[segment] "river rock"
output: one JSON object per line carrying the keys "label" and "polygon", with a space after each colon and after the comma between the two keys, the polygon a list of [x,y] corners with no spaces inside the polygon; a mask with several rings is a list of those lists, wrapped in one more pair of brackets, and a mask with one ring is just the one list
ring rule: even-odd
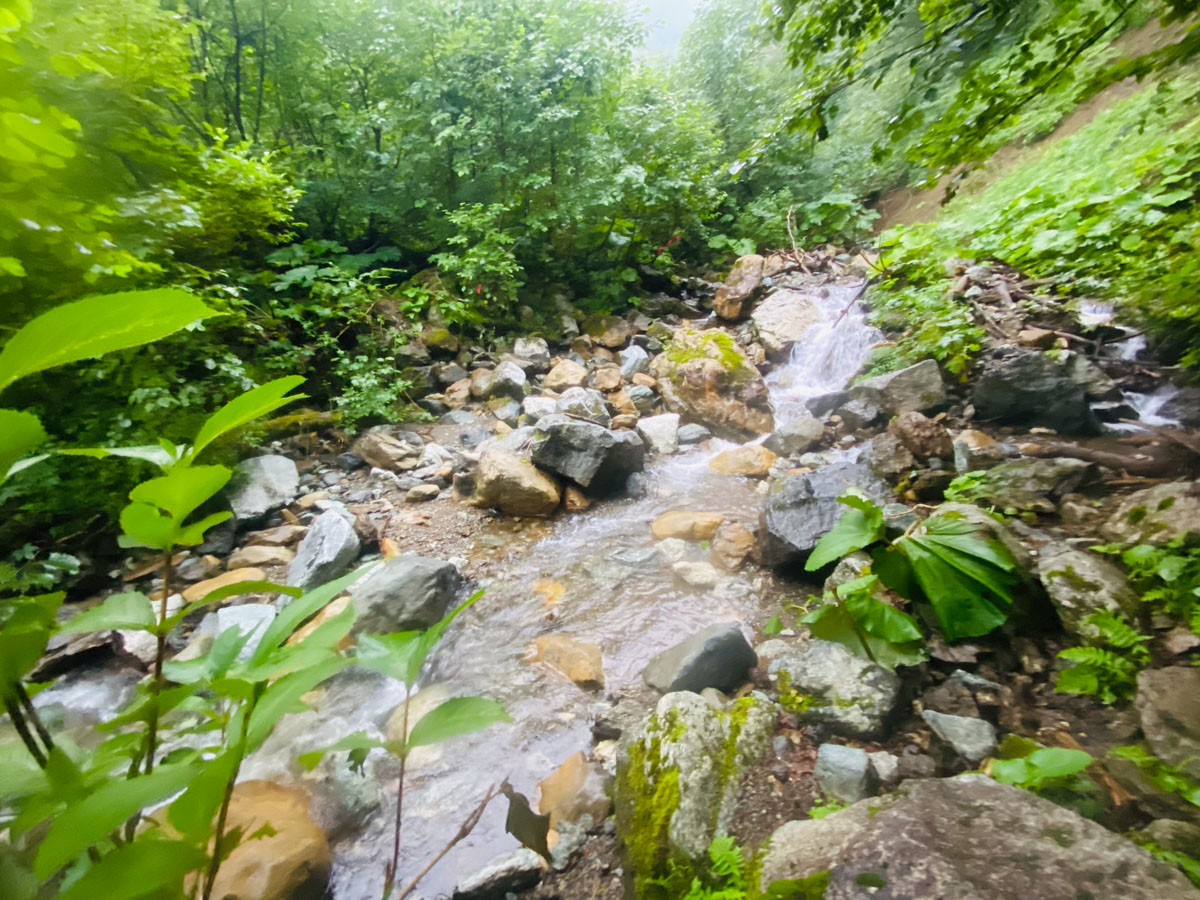
{"label": "river rock", "polygon": [[230,505],[236,519],[243,522],[253,521],[291,502],[299,493],[299,474],[295,463],[286,457],[275,455],[265,455],[242,461],[235,466],[227,494]]}
{"label": "river rock", "polygon": [[894,417],[888,425],[888,431],[900,440],[913,455],[922,460],[938,457],[948,462],[953,458],[953,445],[948,431],[940,422],[936,422],[915,410],[909,410]]}
{"label": "river rock", "polygon": [[564,391],[557,401],[557,409],[559,413],[595,423],[609,429],[612,423],[602,394],[594,389],[572,387]]}
{"label": "river rock", "polygon": [[544,864],[542,858],[533,850],[522,848],[494,858],[483,867],[459,881],[453,892],[453,900],[497,900],[534,886],[541,878]]}
{"label": "river rock", "polygon": [[722,475],[761,477],[768,475],[772,466],[778,458],[774,452],[758,444],[750,444],[722,452],[709,461],[709,468]]}
{"label": "river rock", "polygon": [[213,886],[212,896],[228,900],[323,900],[331,869],[331,852],[324,834],[309,818],[307,797],[303,792],[264,781],[245,781],[235,785],[228,813],[227,828],[238,830],[245,835],[257,834],[269,824],[271,831],[253,840],[244,840],[234,848],[219,870]]}
{"label": "river rock", "polygon": [[559,485],[553,478],[536,468],[533,463],[512,451],[496,445],[488,445],[481,452],[476,474],[474,501],[477,505],[491,507],[511,515],[532,516],[550,516],[558,507],[561,494]]}
{"label": "river rock", "polygon": [[420,447],[400,439],[380,428],[367,431],[355,442],[353,450],[371,466],[393,472],[406,471],[418,467],[421,451]]}
{"label": "river rock", "polygon": [[851,399],[869,403],[888,415],[895,415],[909,411],[930,412],[946,404],[946,392],[938,364],[932,360],[925,360],[912,366],[861,381],[850,388],[849,393]]}
{"label": "river rock", "polygon": [[828,873],[823,900],[860,900],[872,893],[890,900],[1053,900],[1118,897],[1124,900],[1198,900],[1200,894],[1180,873],[1121,836],[1031,792],[998,783],[983,775],[968,774],[946,779],[909,780],[901,791],[862,802],[818,820],[798,820],[783,825],[772,834],[759,876],[763,889],[773,881]]}
{"label": "river rock", "polygon": [[698,541],[711,540],[726,517],[719,513],[682,510],[676,510],[661,514],[652,522],[651,529],[655,540],[660,541],[671,538],[677,538],[687,541]]}
{"label": "river rock", "polygon": [[558,830],[560,823],[580,821],[584,816],[589,816],[594,824],[598,824],[606,819],[612,807],[612,802],[606,791],[608,780],[595,764],[589,763],[582,752],[578,752],[566,760],[557,770],[539,783],[539,811],[544,815],[550,815],[550,829]]}
{"label": "river rock", "polygon": [[718,434],[741,439],[769,433],[775,427],[767,388],[757,369],[747,360],[745,352],[729,335],[713,330],[703,331],[681,328],[676,333],[669,348],[654,359],[652,373],[658,381],[664,402],[668,409],[705,425]]}
{"label": "river rock", "polygon": [[773,639],[760,644],[756,649],[760,662],[765,665],[768,676],[777,683],[783,705],[787,709],[791,701],[803,698],[802,708],[788,710],[797,714],[802,722],[826,724],[834,732],[848,736],[871,736],[879,733],[898,700],[901,680],[893,671],[856,655],[840,644],[812,638],[794,645],[779,639]]}
{"label": "river rock", "polygon": [[585,319],[582,324],[582,333],[590,338],[594,343],[611,350],[623,347],[633,335],[633,329],[629,322],[619,316],[613,315],[593,315]]}
{"label": "river rock", "polygon": [[1021,458],[1006,461],[988,469],[979,491],[980,497],[999,508],[1033,512],[1054,513],[1058,508],[1058,500],[1065,495],[1072,493],[1096,475],[1096,466],[1079,459],[1064,458]]}
{"label": "river rock", "polygon": [[623,383],[623,377],[619,368],[614,365],[603,365],[594,369],[591,375],[591,386],[604,393],[610,393],[617,390]]}
{"label": "river rock", "polygon": [[950,715],[930,710],[923,710],[922,717],[938,737],[950,745],[955,752],[971,763],[978,764],[995,751],[997,744],[995,727],[986,720],[966,716]]}
{"label": "river rock", "polygon": [[713,309],[718,317],[731,321],[743,318],[750,305],[761,290],[765,258],[754,253],[738,258],[722,286],[718,287],[713,300]]}
{"label": "river rock", "polygon": [[637,434],[642,438],[651,453],[657,455],[671,455],[678,450],[679,415],[674,413],[668,413],[640,419],[636,427]]}
{"label": "river rock", "polygon": [[1173,396],[1165,401],[1158,411],[1160,415],[1178,421],[1182,426],[1190,428],[1200,428],[1200,387],[1181,387]]}
{"label": "river rock", "polygon": [[538,396],[527,396],[522,402],[522,413],[525,417],[524,424],[535,424],[541,417],[557,413],[557,398]]}
{"label": "river rock", "polygon": [[574,387],[582,387],[587,384],[589,373],[585,367],[570,359],[563,359],[550,369],[544,380],[544,385],[547,390],[558,392]]}
{"label": "river rock", "polygon": [[282,546],[258,545],[252,545],[241,548],[230,555],[226,561],[226,567],[231,570],[241,568],[260,568],[268,566],[286,566],[295,558],[295,551]]}
{"label": "river rock", "polygon": [[775,719],[774,705],[751,696],[738,701],[731,709],[716,709],[695,692],[674,692],[661,697],[654,712],[619,753],[614,793],[618,832],[625,842],[627,871],[634,897],[645,897],[651,879],[670,856],[679,854],[700,865],[707,860],[707,850],[714,836],[727,834],[736,808],[743,772],[767,751]]}
{"label": "river rock", "polygon": [[395,631],[426,628],[436,623],[450,610],[463,583],[458,570],[452,563],[413,554],[405,554],[388,559],[350,587],[349,592],[357,613],[355,632],[381,633]]}
{"label": "river rock", "polygon": [[650,362],[650,355],[643,347],[632,345],[618,353],[620,364],[620,372],[625,380],[632,380],[635,375],[647,373]]}
{"label": "river rock", "polygon": [[738,522],[726,521],[717,530],[711,544],[710,561],[716,566],[730,572],[737,571],[744,565],[745,561],[753,556],[757,543],[754,533]]}
{"label": "river rock", "polygon": [[585,687],[602,687],[604,683],[602,655],[601,648],[596,644],[579,641],[565,635],[542,635],[534,639],[534,659],[554,669],[575,683]]}
{"label": "river rock", "polygon": [[709,590],[717,586],[721,581],[721,575],[711,563],[697,560],[682,560],[675,563],[672,568],[676,576],[690,587],[701,590]]}
{"label": "river rock", "polygon": [[774,292],[760,302],[751,315],[760,343],[769,355],[775,358],[781,358],[787,355],[794,344],[803,340],[807,331],[821,318],[813,299],[801,291],[790,289],[782,289]]}
{"label": "river rock", "polygon": [[332,580],[346,573],[357,558],[362,547],[354,528],[354,519],[343,507],[338,506],[320,514],[314,520],[297,548],[295,557],[289,566],[287,580],[288,584],[308,589]]}
{"label": "river rock", "polygon": [[647,417],[652,414],[658,402],[657,394],[649,387],[643,385],[633,384],[626,389],[626,393],[637,412],[640,416]]}
{"label": "river rock", "polygon": [[526,376],[524,370],[512,361],[500,362],[492,372],[486,387],[486,398],[509,398],[519,401],[523,398],[526,386]]}
{"label": "river rock", "polygon": [[918,465],[916,458],[899,437],[889,431],[875,436],[870,443],[869,456],[869,464],[875,473],[893,483],[899,482],[903,478],[908,476]]}
{"label": "river rock", "polygon": [[1082,354],[1072,351],[1063,351],[1060,357],[1060,361],[1068,378],[1083,388],[1087,398],[1094,400],[1118,400],[1122,397],[1118,384],[1098,366]]}
{"label": "river rock", "polygon": [[549,368],[551,356],[547,342],[541,337],[522,337],[515,340],[513,347],[513,354],[518,358],[529,362],[532,372],[546,372]]}
{"label": "river rock", "polygon": [[1136,623],[1140,601],[1130,587],[1122,570],[1110,561],[1085,550],[1077,549],[1065,542],[1051,544],[1042,548],[1037,565],[1037,575],[1056,609],[1066,631],[1091,644],[1104,645],[1099,631],[1094,625],[1085,624],[1083,620],[1093,613],[1106,612]]}
{"label": "river rock", "polygon": [[763,446],[777,454],[784,456],[797,456],[810,450],[824,438],[824,424],[812,416],[803,416],[782,424],[764,441]]}
{"label": "river rock", "polygon": [[871,769],[869,755],[860,748],[827,743],[819,746],[814,772],[814,776],[822,792],[828,797],[847,803],[854,803],[871,795]]}
{"label": "river rock", "polygon": [[701,443],[708,440],[713,436],[711,431],[704,426],[696,423],[680,424],[678,435],[680,445],[687,445],[689,446]]}
{"label": "river rock", "polygon": [[570,479],[595,494],[612,493],[623,490],[630,475],[644,469],[645,446],[640,437],[629,431],[611,431],[595,423],[557,414],[544,417],[536,424],[530,458],[539,467]]}
{"label": "river rock", "polygon": [[1047,355],[1040,353],[1027,353],[1020,355],[986,362],[974,383],[972,397],[978,419],[1005,423],[1048,427],[1062,434],[1090,434],[1098,432],[1099,426],[1089,406],[1085,388],[1071,380],[1066,370]]}
{"label": "river rock", "polygon": [[832,529],[847,508],[836,499],[852,486],[878,502],[887,502],[893,492],[867,465],[859,463],[835,463],[821,468],[814,473],[790,475],[772,483],[766,505],[760,517],[759,540],[764,564],[777,566],[804,561],[823,535]]}
{"label": "river rock", "polygon": [[643,671],[643,680],[651,687],[662,692],[685,691],[699,692],[710,687],[729,694],[746,681],[747,671],[758,663],[754,651],[744,637],[740,623],[730,622],[714,624],[692,635],[679,644],[655,656]]}
{"label": "river rock", "polygon": [[1200,483],[1188,482],[1174,482],[1155,486],[1129,494],[1102,527],[1102,534],[1109,541],[1124,543],[1146,543],[1161,545],[1174,540],[1183,540],[1190,544],[1200,543]]}
{"label": "river rock", "polygon": [[1193,780],[1200,781],[1200,669],[1189,666],[1143,670],[1138,676],[1135,704],[1144,735],[1154,754],[1168,764],[1179,767]]}

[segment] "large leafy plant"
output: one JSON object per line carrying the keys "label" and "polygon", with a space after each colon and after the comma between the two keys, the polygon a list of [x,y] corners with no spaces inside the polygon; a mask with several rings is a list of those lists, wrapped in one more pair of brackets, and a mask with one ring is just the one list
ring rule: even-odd
{"label": "large leafy plant", "polygon": [[870,572],[839,587],[836,596],[804,618],[816,635],[847,644],[859,654],[893,665],[915,661],[922,636],[917,620],[880,595],[880,586],[909,602],[927,605],[948,641],[987,634],[1006,621],[1020,575],[1010,552],[984,529],[952,512],[939,513],[913,525],[895,540],[887,540],[883,508],[865,498],[849,492],[838,499],[848,507],[834,528],[820,540],[806,562],[807,571],[818,571],[854,551],[866,550],[872,559]]}

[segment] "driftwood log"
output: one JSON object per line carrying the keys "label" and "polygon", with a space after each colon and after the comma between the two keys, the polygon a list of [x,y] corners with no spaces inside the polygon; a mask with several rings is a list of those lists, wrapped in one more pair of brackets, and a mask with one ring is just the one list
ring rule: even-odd
{"label": "driftwood log", "polygon": [[1127,446],[1129,450],[1109,449],[1059,441],[1023,448],[1026,455],[1038,457],[1069,457],[1095,463],[1120,473],[1146,478],[1165,478],[1172,479],[1200,477],[1200,433],[1188,430],[1141,425],[1148,433],[1127,435],[1116,439],[1117,444]]}

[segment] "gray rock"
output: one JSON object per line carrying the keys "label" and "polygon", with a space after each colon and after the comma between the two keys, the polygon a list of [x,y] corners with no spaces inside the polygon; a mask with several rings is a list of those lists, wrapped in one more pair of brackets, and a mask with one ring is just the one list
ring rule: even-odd
{"label": "gray rock", "polygon": [[898,699],[901,681],[893,671],[856,655],[840,644],[815,639],[793,644],[774,638],[759,645],[756,651],[770,678],[780,685],[785,704],[787,695],[805,698],[804,708],[796,713],[802,722],[828,725],[833,732],[849,736],[867,736],[879,734],[887,717],[892,711]]}
{"label": "gray rock", "polygon": [[1109,541],[1124,543],[1146,543],[1161,545],[1174,540],[1182,540],[1190,544],[1200,542],[1200,484],[1191,482],[1175,482],[1156,486],[1129,494],[1102,527],[1102,534]]}
{"label": "gray rock", "polygon": [[884,751],[867,752],[872,777],[880,786],[889,787],[899,782],[901,778],[900,767],[900,758],[894,754]]}
{"label": "gray rock", "polygon": [[1153,842],[1161,848],[1179,853],[1183,853],[1194,858],[1200,858],[1200,826],[1193,823],[1170,819],[1156,819],[1148,824],[1140,833],[1146,839]]}
{"label": "gray rock", "polygon": [[821,538],[833,528],[847,508],[836,499],[849,488],[854,487],[878,502],[886,502],[894,496],[887,484],[865,465],[860,463],[836,463],[822,468],[813,473],[787,476],[771,485],[766,505],[760,517],[759,542],[764,563],[773,567],[804,561]]}
{"label": "gray rock", "polygon": [[220,634],[230,628],[236,628],[244,635],[250,635],[249,639],[239,652],[237,659],[243,662],[249,659],[256,649],[270,624],[277,614],[273,605],[255,603],[221,608],[215,614],[214,636]]}
{"label": "gray rock", "polygon": [[228,498],[236,520],[249,522],[290,503],[299,493],[299,474],[295,463],[286,457],[275,455],[267,455],[244,460],[235,466]]}
{"label": "gray rock", "polygon": [[671,413],[639,419],[636,428],[636,432],[643,440],[651,453],[657,455],[669,455],[675,453],[678,449],[679,444],[680,418],[678,414]]}
{"label": "gray rock", "polygon": [[406,554],[390,558],[352,586],[349,592],[357,612],[355,632],[379,633],[429,627],[441,619],[451,608],[462,585],[461,575],[452,563],[422,556]]}
{"label": "gray rock", "polygon": [[1184,427],[1193,428],[1200,427],[1200,387],[1181,387],[1174,396],[1164,402],[1158,413],[1165,417],[1176,420]]}
{"label": "gray rock", "polygon": [[1089,399],[1102,400],[1120,399],[1121,393],[1118,384],[1098,366],[1086,357],[1074,351],[1064,351],[1060,359],[1067,377],[1073,382],[1081,386]]}
{"label": "gray rock", "polygon": [[918,466],[917,461],[912,453],[897,436],[888,431],[875,436],[871,441],[868,453],[869,466],[880,476],[892,482],[898,482],[902,477],[906,477]]}
{"label": "gray rock", "polygon": [[547,342],[539,337],[523,337],[515,340],[513,352],[515,356],[530,363],[534,372],[546,372],[549,368],[551,356]]}
{"label": "gray rock", "polygon": [[516,400],[506,397],[498,397],[488,401],[487,407],[497,419],[512,427],[517,427],[522,409],[521,405]]}
{"label": "gray rock", "polygon": [[640,437],[629,431],[613,431],[592,422],[557,414],[541,418],[535,427],[530,452],[531,460],[541,468],[569,478],[594,493],[614,493],[623,490],[630,475],[644,469],[645,447]]}
{"label": "gray rock", "polygon": [[971,763],[979,763],[996,750],[996,730],[992,724],[982,719],[944,714],[931,710],[924,710],[922,717],[935,733],[939,737],[952,747],[958,754]]}
{"label": "gray rock", "polygon": [[729,694],[745,682],[748,670],[757,664],[757,657],[744,636],[739,623],[717,623],[691,636],[679,644],[655,656],[643,671],[643,678],[647,685],[665,693],[680,691],[698,692],[710,686]]}
{"label": "gray rock", "polygon": [[632,379],[633,375],[647,372],[649,367],[650,355],[641,347],[634,344],[623,350],[618,354],[621,374],[627,381]]}
{"label": "gray rock", "polygon": [[803,417],[783,423],[765,440],[764,446],[777,454],[785,456],[794,456],[804,453],[820,442],[824,436],[824,426],[822,422],[812,417]]}
{"label": "gray rock", "polygon": [[658,402],[657,394],[650,388],[643,385],[631,384],[625,388],[626,394],[634,405],[640,416],[649,416],[654,410]]}
{"label": "gray rock", "polygon": [[297,548],[295,557],[288,567],[288,584],[308,589],[332,580],[346,573],[357,558],[361,548],[359,539],[354,529],[354,518],[343,508],[332,508],[316,517]]}
{"label": "gray rock", "polygon": [[516,363],[509,361],[500,363],[492,372],[487,388],[487,398],[504,397],[512,398],[518,401],[523,398],[526,384],[526,374]]}
{"label": "gray rock", "polygon": [[542,859],[535,851],[525,848],[521,848],[492,860],[482,868],[458,882],[452,895],[455,900],[499,900],[510,894],[528,889],[540,881],[542,873]]}
{"label": "gray rock", "polygon": [[1015,509],[1021,511],[1052,513],[1057,510],[1058,500],[1064,495],[1075,492],[1081,485],[1095,477],[1097,467],[1082,460],[1065,458],[1020,458],[1003,462],[987,470],[979,493],[982,499],[1001,509]]}
{"label": "gray rock", "polygon": [[691,445],[701,443],[709,439],[713,436],[711,431],[706,427],[697,423],[688,423],[680,426],[678,433],[678,440],[681,445]]}
{"label": "gray rock", "polygon": [[1055,607],[1066,631],[1089,643],[1100,642],[1100,632],[1095,626],[1084,624],[1083,620],[1093,613],[1100,612],[1112,613],[1131,622],[1136,621],[1140,601],[1130,587],[1122,570],[1108,560],[1065,543],[1049,544],[1041,550],[1037,571],[1038,577]]}
{"label": "gray rock", "polygon": [[867,753],[859,748],[827,743],[819,746],[814,774],[821,791],[828,797],[852,804],[872,795],[870,761]]}
{"label": "gray rock", "polygon": [[783,357],[789,352],[793,344],[803,340],[808,330],[820,320],[820,314],[812,298],[801,291],[785,288],[772,293],[758,304],[751,316],[759,341],[768,354],[775,358]]}
{"label": "gray rock", "polygon": [[535,396],[527,396],[522,402],[522,412],[528,419],[529,424],[534,424],[542,417],[557,413],[557,400],[551,397]]}
{"label": "gray rock", "polygon": [[907,368],[860,381],[849,389],[850,398],[872,403],[889,416],[912,410],[926,412],[936,409],[946,403],[946,391],[937,362],[931,360],[925,360]]}
{"label": "gray rock", "polygon": [[612,425],[612,419],[607,410],[603,395],[594,389],[579,387],[571,387],[564,391],[557,402],[557,409],[560,413],[595,423],[607,429]]}
{"label": "gray rock", "polygon": [[972,398],[978,419],[1034,426],[1045,426],[1064,434],[1091,434],[1099,431],[1099,425],[1090,409],[1085,389],[1074,381],[1064,367],[1042,353],[1028,353],[986,363],[974,383]]}
{"label": "gray rock", "polygon": [[712,564],[704,561],[681,561],[676,563],[672,567],[675,574],[690,587],[701,589],[710,589],[716,586],[721,580],[721,575]]}
{"label": "gray rock", "polygon": [[1188,666],[1145,670],[1138,674],[1138,688],[1135,704],[1146,740],[1154,754],[1168,764],[1180,767],[1191,779],[1200,781],[1200,669]]}
{"label": "gray rock", "polygon": [[858,900],[871,895],[892,900],[1075,900],[1110,898],[1125,900],[1198,900],[1200,894],[1180,873],[1121,836],[1028,791],[995,782],[983,775],[970,774],[948,779],[921,779],[907,782],[901,792],[870,799],[819,820],[794,821],[776,829],[759,873],[763,889],[772,881],[829,872],[823,900]]}

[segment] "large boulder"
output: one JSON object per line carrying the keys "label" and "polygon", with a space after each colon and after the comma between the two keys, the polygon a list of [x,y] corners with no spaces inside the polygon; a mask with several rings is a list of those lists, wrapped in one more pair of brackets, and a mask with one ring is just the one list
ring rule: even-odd
{"label": "large boulder", "polygon": [[532,462],[510,449],[497,445],[488,445],[481,452],[475,479],[475,504],[494,508],[511,515],[532,516],[550,516],[558,507],[561,494],[557,481],[534,466]]}
{"label": "large boulder", "polygon": [[1085,624],[1084,620],[1093,613],[1110,613],[1135,623],[1140,603],[1121,569],[1106,559],[1066,543],[1054,543],[1043,548],[1038,559],[1037,575],[1054,605],[1066,631],[1089,643],[1101,642],[1100,631],[1093,625]]}
{"label": "large boulder", "polygon": [[288,569],[288,584],[307,589],[328,582],[346,573],[357,558],[361,549],[360,541],[354,529],[354,517],[341,504],[320,514],[315,519],[297,548],[296,554]]}
{"label": "large boulder", "polygon": [[664,693],[676,691],[692,691],[698,693],[709,687],[728,693],[745,683],[748,670],[757,664],[757,658],[754,651],[746,640],[739,622],[714,624],[692,635],[680,643],[655,656],[643,671],[643,678],[647,685]]}
{"label": "large boulder", "polygon": [[1135,705],[1146,740],[1154,754],[1169,765],[1178,766],[1194,781],[1200,781],[1200,669],[1189,666],[1143,670],[1138,676]]}
{"label": "large boulder", "polygon": [[737,260],[723,284],[717,289],[713,302],[714,311],[720,318],[733,321],[743,318],[750,305],[761,290],[764,271],[764,258],[756,254],[750,254]]}
{"label": "large boulder", "polygon": [[1125,543],[1147,543],[1159,545],[1175,540],[1183,540],[1190,544],[1200,544],[1200,483],[1188,482],[1172,482],[1137,491],[1127,496],[1102,527],[1103,536],[1110,541]]}
{"label": "large boulder", "polygon": [[707,426],[720,435],[741,439],[768,433],[774,428],[774,422],[768,392],[761,375],[748,360],[745,353],[728,334],[714,330],[679,329],[676,333],[668,350],[655,357],[652,373],[657,380],[667,409]]}
{"label": "large boulder", "polygon": [[925,360],[907,368],[862,380],[849,389],[850,398],[877,408],[888,416],[910,411],[929,412],[946,404],[946,389],[937,363],[932,360]]}
{"label": "large boulder", "polygon": [[1090,434],[1098,432],[1099,424],[1091,410],[1085,388],[1071,379],[1071,373],[1043,353],[1028,353],[986,362],[974,383],[972,398],[979,419],[1021,425],[1049,427],[1062,434]]}
{"label": "large boulder", "polygon": [[427,628],[441,619],[450,609],[462,584],[462,577],[453,563],[412,554],[405,554],[390,558],[352,586],[349,592],[357,613],[354,630],[375,633]]}
{"label": "large boulder", "polygon": [[1096,477],[1096,467],[1090,463],[1072,458],[1020,458],[1006,461],[986,470],[976,492],[979,498],[999,508],[1028,512],[1054,513],[1058,508],[1058,501],[1067,494],[1074,492],[1087,481]]}
{"label": "large boulder", "polygon": [[503,361],[491,373],[486,386],[486,398],[508,397],[519,401],[524,397],[527,379],[524,370],[513,361]]}
{"label": "large boulder", "polygon": [[728,833],[740,791],[741,776],[746,767],[759,761],[769,745],[775,717],[774,705],[750,696],[737,701],[727,709],[716,709],[697,693],[668,693],[660,699],[654,712],[619,753],[614,793],[618,835],[624,844],[626,866],[634,897],[649,896],[650,880],[665,874],[668,859],[683,859],[703,867],[712,838]]}
{"label": "large boulder", "polygon": [[872,894],[894,900],[1081,900],[1085,898],[1120,898],[1124,900],[1200,900],[1200,893],[1175,869],[1119,835],[1033,793],[996,782],[978,773],[947,779],[912,779],[894,794],[868,799],[821,819],[789,822],[774,832],[759,875],[763,887],[776,880],[825,875],[824,900],[859,900]]}
{"label": "large boulder", "polygon": [[680,417],[675,413],[667,413],[656,416],[646,417],[639,420],[636,426],[636,432],[643,440],[652,454],[659,455],[670,455],[676,452],[679,446],[678,436]]}
{"label": "large boulder", "polygon": [[323,900],[331,868],[331,853],[323,831],[309,818],[307,797],[300,791],[263,781],[244,781],[234,788],[226,822],[227,829],[257,837],[239,843],[221,866],[213,886],[212,896],[230,900]]}
{"label": "large boulder", "polygon": [[779,639],[773,639],[758,645],[756,651],[770,678],[776,683],[782,707],[800,717],[801,722],[826,725],[835,733],[858,737],[878,735],[897,702],[901,683],[895,672],[853,653],[840,644],[814,638],[794,645]]}
{"label": "large boulder", "polygon": [[227,496],[236,520],[247,522],[253,521],[291,502],[296,497],[299,490],[299,474],[295,463],[286,457],[275,455],[267,455],[244,460],[236,465]]}
{"label": "large boulder", "polygon": [[820,313],[812,298],[803,292],[791,289],[782,289],[771,294],[756,306],[751,316],[760,342],[768,354],[775,358],[786,357],[794,344],[803,340],[807,331],[820,320]]}
{"label": "large boulder", "polygon": [[889,486],[866,465],[846,462],[825,466],[812,473],[789,475],[772,484],[765,507],[760,518],[759,538],[763,561],[767,565],[777,566],[804,561],[821,538],[833,528],[847,507],[836,500],[852,486],[878,502],[886,502],[893,496]]}
{"label": "large boulder", "polygon": [[567,478],[594,493],[611,493],[623,490],[629,476],[644,469],[645,445],[637,434],[627,431],[612,431],[592,422],[557,414],[543,417],[537,422],[530,451],[531,459],[537,466]]}

